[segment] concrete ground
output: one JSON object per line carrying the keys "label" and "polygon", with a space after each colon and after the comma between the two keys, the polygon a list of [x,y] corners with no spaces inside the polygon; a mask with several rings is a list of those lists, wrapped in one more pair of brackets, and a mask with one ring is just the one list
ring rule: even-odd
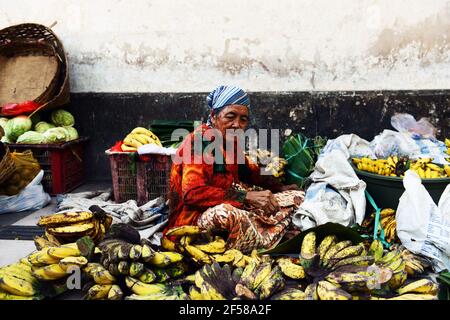
{"label": "concrete ground", "polygon": [[[20,226],[35,226],[40,217],[56,212],[56,201],[55,197],[52,197],[52,201],[45,207],[39,210],[4,214],[0,214],[0,226],[7,226],[11,225]],[[21,258],[24,257],[36,249],[32,240],[8,240],[0,239],[0,267],[17,261]],[[72,192],[80,192],[98,190],[104,190],[112,187],[110,184],[104,183],[86,183]]]}

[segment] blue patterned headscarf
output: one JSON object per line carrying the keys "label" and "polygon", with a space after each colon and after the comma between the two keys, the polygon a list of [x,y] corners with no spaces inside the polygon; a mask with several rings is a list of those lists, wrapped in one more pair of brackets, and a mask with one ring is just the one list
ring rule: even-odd
{"label": "blue patterned headscarf", "polygon": [[[235,86],[228,86],[220,85],[210,93],[207,98],[207,105],[211,110],[213,114],[217,114],[227,106],[236,104],[245,106],[249,108],[250,106],[250,100],[246,92],[240,88]],[[210,114],[207,124],[211,127],[211,116]]]}

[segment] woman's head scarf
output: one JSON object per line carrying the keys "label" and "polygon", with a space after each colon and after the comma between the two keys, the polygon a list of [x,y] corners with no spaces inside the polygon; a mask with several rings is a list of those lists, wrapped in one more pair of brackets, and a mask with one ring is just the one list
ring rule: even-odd
{"label": "woman's head scarf", "polygon": [[227,86],[221,85],[212,91],[207,97],[207,104],[211,111],[207,124],[211,127],[211,119],[212,115],[216,115],[227,106],[232,105],[242,105],[250,108],[250,100],[246,92],[240,88],[235,86]]}

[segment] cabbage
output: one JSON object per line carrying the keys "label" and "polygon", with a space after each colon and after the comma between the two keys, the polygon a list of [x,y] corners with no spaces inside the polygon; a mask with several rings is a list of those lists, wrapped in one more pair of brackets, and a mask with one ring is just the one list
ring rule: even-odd
{"label": "cabbage", "polygon": [[55,127],[57,128],[51,128],[46,131],[43,134],[45,144],[46,143],[53,143],[62,142],[66,141],[66,131],[65,129],[60,127]]}
{"label": "cabbage", "polygon": [[67,111],[66,111],[62,109],[52,112],[51,117],[52,122],[57,126],[73,126],[75,122],[74,119],[73,115]]}
{"label": "cabbage", "polygon": [[32,121],[26,116],[19,116],[9,120],[6,125],[5,132],[5,133],[7,137],[10,141],[16,141],[18,137],[27,131],[31,130],[32,125]]}
{"label": "cabbage", "polygon": [[3,136],[0,140],[0,142],[5,143],[13,143],[5,136]]}
{"label": "cabbage", "polygon": [[1,117],[0,120],[0,126],[3,127],[4,130],[6,127],[6,125],[9,119],[7,118]]}
{"label": "cabbage", "polygon": [[43,134],[35,131],[28,131],[18,137],[17,142],[18,143],[35,144],[39,144],[44,142],[44,138]]}
{"label": "cabbage", "polygon": [[71,127],[67,126],[63,128],[65,128],[67,132],[67,141],[78,139],[79,135],[76,129],[73,127]]}
{"label": "cabbage", "polygon": [[44,121],[39,121],[35,126],[35,131],[40,133],[44,133],[46,131],[51,128],[55,128],[56,127],[52,124]]}

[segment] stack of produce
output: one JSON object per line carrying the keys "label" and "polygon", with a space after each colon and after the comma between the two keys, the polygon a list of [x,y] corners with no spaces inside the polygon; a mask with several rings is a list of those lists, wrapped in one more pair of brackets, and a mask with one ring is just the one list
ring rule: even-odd
{"label": "stack of produce", "polygon": [[399,177],[403,177],[405,172],[408,170],[413,170],[422,178],[428,179],[439,178],[445,178],[450,177],[450,166],[446,165],[442,166],[432,163],[432,158],[422,158],[415,161],[404,157],[393,156],[386,159],[372,159],[364,157],[362,158],[353,158],[352,161],[355,166],[360,170],[386,176]]}
{"label": "stack of produce", "polygon": [[48,242],[40,241],[40,249],[21,259],[16,263],[0,268],[0,300],[27,300],[42,299],[45,297],[53,297],[58,295],[67,290],[67,285],[66,280],[73,272],[73,270],[81,268],[88,263],[88,258],[92,256],[94,251],[94,243],[89,237],[79,239],[76,243],[70,243],[58,246],[50,246]]}
{"label": "stack of produce", "polygon": [[78,139],[79,136],[77,130],[73,127],[75,123],[73,115],[67,111],[62,109],[51,112],[51,123],[43,121],[33,122],[31,118],[26,116],[18,116],[8,120],[7,118],[1,118],[0,125],[4,127],[5,135],[2,139],[2,142],[9,143],[40,144],[48,144],[64,142]]}
{"label": "stack of produce", "polygon": [[102,240],[112,223],[112,217],[108,215],[101,209],[95,206],[88,208],[92,211],[63,212],[41,217],[38,222],[38,226],[45,227],[45,238],[55,244],[62,244],[76,241],[78,239],[84,236],[89,236],[97,243]]}
{"label": "stack of produce", "polygon": [[289,137],[284,144],[282,149],[284,157],[288,163],[286,167],[286,183],[291,184],[296,184],[300,187],[305,186],[305,179],[311,174],[314,169],[315,163],[321,151],[326,144],[326,139],[318,136],[313,139],[308,138],[302,134],[297,134]]}
{"label": "stack of produce", "polygon": [[127,152],[136,152],[138,147],[148,144],[155,144],[159,146],[162,146],[160,141],[158,137],[154,133],[149,130],[142,127],[136,127],[124,138],[123,143],[121,147],[122,151]]}
{"label": "stack of produce", "polygon": [[257,149],[253,152],[249,152],[248,154],[252,160],[256,160],[256,164],[257,163],[261,169],[277,178],[284,177],[285,173],[284,169],[288,162],[284,159],[276,156],[271,152],[266,150]]}

